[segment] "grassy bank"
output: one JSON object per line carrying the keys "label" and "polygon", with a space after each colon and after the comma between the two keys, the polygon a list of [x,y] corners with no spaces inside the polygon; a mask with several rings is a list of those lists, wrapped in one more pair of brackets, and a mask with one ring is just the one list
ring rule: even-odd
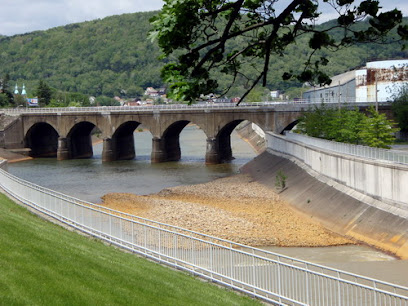
{"label": "grassy bank", "polygon": [[224,305],[232,304],[247,305],[257,304],[256,301],[196,279],[184,273],[178,272],[108,246],[96,240],[85,237],[43,220],[0,194],[0,305],[28,304],[33,305],[111,305],[115,304],[138,305]]}

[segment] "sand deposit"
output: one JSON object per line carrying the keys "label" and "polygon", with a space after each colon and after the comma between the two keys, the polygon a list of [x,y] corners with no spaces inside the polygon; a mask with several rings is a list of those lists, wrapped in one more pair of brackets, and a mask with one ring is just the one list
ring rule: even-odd
{"label": "sand deposit", "polygon": [[165,189],[157,194],[142,196],[133,194],[113,193],[103,196],[103,205],[107,207],[157,221],[170,224],[248,245],[257,246],[275,245],[282,246],[326,246],[346,244],[353,242],[327,230],[312,218],[299,214],[287,203],[280,199],[278,194],[273,190],[264,186],[245,175],[240,174],[235,176],[219,179],[208,183],[188,186],[182,186]]}

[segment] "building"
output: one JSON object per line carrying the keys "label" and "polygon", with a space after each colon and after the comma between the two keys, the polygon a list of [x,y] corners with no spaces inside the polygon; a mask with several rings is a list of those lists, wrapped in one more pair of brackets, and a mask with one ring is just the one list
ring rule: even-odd
{"label": "building", "polygon": [[270,95],[272,99],[278,99],[280,96],[281,92],[278,90],[272,90],[274,91],[270,91]]}
{"label": "building", "polygon": [[[22,88],[21,95],[23,96],[27,96],[27,93],[25,88],[25,84],[24,83]],[[17,84],[15,86],[14,93],[15,95],[19,95],[20,93],[18,89],[19,88]]]}
{"label": "building", "polygon": [[368,62],[365,67],[355,70],[346,72],[342,74],[332,77],[332,81],[331,85],[322,87],[315,87],[303,93],[303,99],[311,102],[334,103],[368,102],[383,101],[389,101],[393,99],[394,93],[398,92],[401,87],[408,83],[408,58],[401,60],[392,60]]}
{"label": "building", "polygon": [[158,91],[152,87],[147,87],[147,89],[146,89],[144,94],[146,95],[144,96],[149,96],[153,98],[158,97],[159,97],[159,91]]}

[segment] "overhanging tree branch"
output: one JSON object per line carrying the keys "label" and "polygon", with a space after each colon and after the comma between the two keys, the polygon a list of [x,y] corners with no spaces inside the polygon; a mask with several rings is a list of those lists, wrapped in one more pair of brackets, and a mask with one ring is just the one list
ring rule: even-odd
{"label": "overhanging tree branch", "polygon": [[[324,57],[313,62],[312,58],[318,49],[337,49],[366,41],[383,43],[387,34],[397,27],[401,41],[408,40],[408,26],[401,25],[402,15],[398,10],[379,13],[379,2],[375,0],[366,0],[353,6],[355,1],[324,0],[330,3],[339,16],[336,24],[326,27],[316,26],[315,21],[319,14],[320,0],[292,0],[277,12],[276,5],[280,0],[265,1],[251,0],[228,1],[224,0],[203,1],[199,0],[166,0],[163,9],[153,21],[152,36],[157,37],[160,46],[166,55],[177,52],[178,62],[167,65],[162,73],[166,82],[172,84],[170,94],[176,99],[183,98],[191,103],[201,95],[217,91],[219,75],[213,76],[214,71],[232,76],[232,83],[226,87],[230,89],[237,79],[247,67],[244,63],[250,59],[258,61],[258,71],[249,90],[243,93],[242,99],[262,80],[262,85],[267,86],[271,63],[273,56],[285,56],[285,50],[291,45],[296,43],[300,36],[310,33],[307,45],[309,56],[304,69],[298,66],[298,71],[284,74],[286,78],[296,78],[300,81],[327,82],[328,78],[319,66],[328,64]],[[356,23],[368,17],[372,18],[366,21],[367,27],[362,30],[353,28]],[[228,42],[239,38],[238,50],[231,50]],[[335,29],[343,29],[343,35],[339,40],[334,38]]]}

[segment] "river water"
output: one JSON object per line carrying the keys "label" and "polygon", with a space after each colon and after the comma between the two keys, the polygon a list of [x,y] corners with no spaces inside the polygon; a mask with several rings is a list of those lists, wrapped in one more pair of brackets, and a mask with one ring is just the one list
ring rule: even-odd
{"label": "river water", "polygon": [[[154,164],[150,164],[151,142],[152,136],[149,131],[135,132],[136,159],[129,161],[117,161],[110,163],[101,163],[102,144],[94,145],[94,157],[90,159],[58,161],[54,158],[35,159],[9,165],[9,171],[19,177],[45,187],[88,201],[96,203],[100,202],[100,197],[107,193],[114,192],[144,194],[156,193],[164,188],[208,182],[217,178],[224,177],[238,173],[241,166],[252,159],[256,155],[250,146],[234,132],[231,136],[232,151],[235,158],[232,162],[224,164],[205,166],[206,139],[205,134],[195,126],[187,126],[180,135],[181,158],[180,162],[174,162]],[[405,276],[408,271],[408,261],[398,261],[394,257],[365,246],[356,245],[319,248],[293,248],[267,247],[268,250],[305,260],[346,269],[355,266],[352,270],[369,276],[376,276],[379,271],[384,270],[381,276],[385,277],[385,270],[389,272],[391,263],[391,270],[400,277],[388,279],[408,286],[408,281]],[[404,273],[400,275],[401,271],[401,265],[395,265],[396,261],[402,263]],[[366,267],[364,271],[359,271],[361,267]]]}
{"label": "river water", "polygon": [[151,164],[150,159],[152,144],[152,134],[147,131],[135,133],[136,160],[126,161],[117,161],[109,163],[102,163],[101,159],[102,149],[101,143],[94,146],[94,156],[90,159],[85,159],[58,161],[54,158],[44,158],[25,161],[20,163],[10,164],[9,171],[17,176],[45,187],[91,202],[99,202],[102,195],[112,192],[144,194],[156,193],[164,188],[182,185],[204,183],[222,177],[228,176],[239,172],[239,168],[254,157],[255,153],[249,145],[238,137],[234,132],[232,136],[231,143],[235,158],[231,163],[205,166],[206,139],[205,134],[195,126],[187,126],[180,135],[180,144],[182,157],[179,162],[174,162]]}

